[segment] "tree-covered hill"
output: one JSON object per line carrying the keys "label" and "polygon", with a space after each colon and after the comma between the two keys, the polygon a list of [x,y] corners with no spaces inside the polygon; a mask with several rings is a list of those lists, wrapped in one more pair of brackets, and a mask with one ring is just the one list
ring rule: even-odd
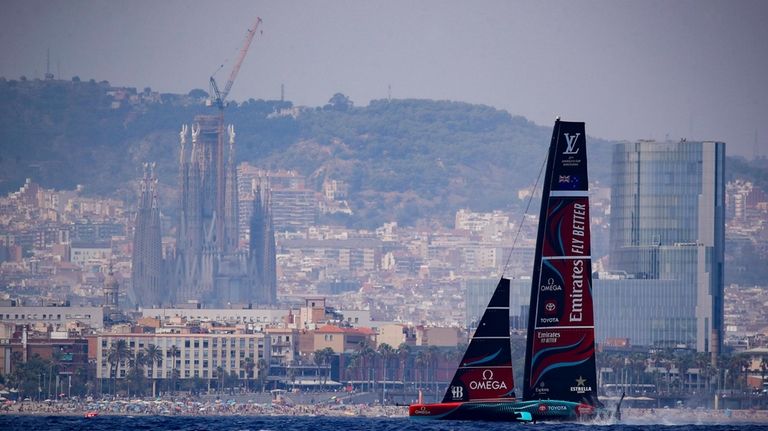
{"label": "tree-covered hill", "polygon": [[[491,107],[458,102],[408,99],[372,101],[368,106],[357,107],[346,97],[338,93],[323,107],[296,109],[290,102],[255,100],[230,104],[225,111],[226,122],[236,125],[238,160],[271,169],[293,169],[310,179],[308,184],[318,190],[325,178],[345,180],[350,186],[350,202],[355,214],[344,222],[358,226],[374,226],[391,219],[408,225],[423,217],[450,220],[456,209],[492,210],[518,206],[517,190],[534,184],[551,135],[551,125],[539,126],[521,117]],[[157,161],[163,210],[175,212],[178,171],[178,132],[182,123],[192,123],[195,114],[215,112],[204,106],[205,91],[195,90],[186,95],[158,94],[151,91],[111,87],[107,81],[0,80],[0,194],[15,190],[28,176],[49,188],[66,189],[82,183],[90,194],[118,197],[134,203],[142,162]],[[610,142],[590,138],[590,177],[607,183],[610,167]]]}

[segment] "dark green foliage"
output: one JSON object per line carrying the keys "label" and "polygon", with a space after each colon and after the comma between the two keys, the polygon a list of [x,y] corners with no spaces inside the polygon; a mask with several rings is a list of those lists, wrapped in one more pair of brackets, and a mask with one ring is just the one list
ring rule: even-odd
{"label": "dark green foliage", "polygon": [[737,179],[750,180],[761,189],[768,192],[768,160],[764,157],[749,161],[741,157],[727,157],[726,176],[726,182]]}
{"label": "dark green foliage", "polygon": [[[401,224],[414,224],[418,219],[431,218],[450,223],[455,209],[466,208],[482,211],[522,206],[517,197],[517,189],[528,188],[535,182],[551,136],[551,124],[541,126],[493,107],[458,102],[406,99],[400,100],[375,100],[365,107],[356,107],[344,94],[336,93],[323,108],[295,109],[291,102],[256,100],[228,104],[224,121],[235,125],[237,134],[237,159],[269,169],[294,169],[309,179],[308,185],[318,191],[325,179],[340,179],[349,183],[352,217],[331,217],[350,226],[371,227],[395,218]],[[137,93],[136,89],[117,89],[135,100],[112,98],[115,91],[106,81],[0,81],[0,194],[17,189],[28,176],[47,187],[65,189],[84,184],[88,193],[136,201],[136,180],[140,177],[142,162],[157,161],[163,211],[173,216],[177,202],[175,192],[178,176],[178,132],[182,123],[191,123],[196,114],[216,114],[216,109],[203,106],[205,92],[196,88],[187,95],[161,94],[158,102],[136,102],[135,98],[152,96],[149,92]],[[611,142],[590,138],[590,179],[609,183]],[[739,171],[751,172],[767,181],[765,171],[751,171],[748,163],[738,161]]]}

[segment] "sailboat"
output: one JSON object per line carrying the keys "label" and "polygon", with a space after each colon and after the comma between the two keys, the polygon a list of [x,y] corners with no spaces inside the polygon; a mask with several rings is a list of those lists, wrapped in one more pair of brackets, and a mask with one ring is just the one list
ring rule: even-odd
{"label": "sailboat", "polygon": [[528,422],[542,420],[569,420],[590,419],[607,413],[597,396],[591,269],[587,160],[584,122],[565,122],[558,119],[555,123],[547,160],[534,261],[522,394],[522,399],[517,399],[512,368],[509,321],[510,281],[502,276],[493,294],[442,401],[438,403],[424,403],[422,399],[409,406],[409,416],[416,418]]}

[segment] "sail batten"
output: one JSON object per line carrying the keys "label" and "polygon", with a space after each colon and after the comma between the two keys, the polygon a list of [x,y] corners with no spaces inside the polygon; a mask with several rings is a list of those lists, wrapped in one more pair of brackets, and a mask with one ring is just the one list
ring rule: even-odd
{"label": "sail batten", "polygon": [[587,164],[584,122],[563,122],[558,120],[555,125],[549,151],[540,215],[531,291],[530,308],[523,387],[524,400],[552,399],[597,404],[597,393],[594,341],[594,321],[591,288],[591,258]]}

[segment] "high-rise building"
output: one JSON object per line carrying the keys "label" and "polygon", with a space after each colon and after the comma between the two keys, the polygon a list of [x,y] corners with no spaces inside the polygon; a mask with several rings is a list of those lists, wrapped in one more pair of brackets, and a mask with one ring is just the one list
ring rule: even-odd
{"label": "high-rise building", "polygon": [[609,274],[599,274],[595,287],[598,341],[604,341],[610,338],[630,338],[630,343],[640,345],[687,346],[701,352],[711,352],[715,358],[722,344],[723,322],[724,204],[724,176],[725,144],[720,142],[693,142],[684,140],[679,143],[646,141],[619,144],[614,148],[611,198]]}
{"label": "high-rise building", "polygon": [[249,246],[250,257],[249,262],[257,278],[256,283],[258,287],[254,293],[256,302],[264,304],[274,304],[276,300],[276,289],[277,285],[276,274],[276,248],[274,230],[272,223],[270,195],[259,185],[255,192],[255,196],[253,200],[253,215],[251,216]]}
{"label": "high-rise building", "polygon": [[[262,242],[273,246],[261,246],[255,257],[240,240],[238,217],[238,178],[235,160],[235,131],[231,124],[227,129],[229,137],[228,148],[225,152],[223,123],[220,116],[198,115],[191,129],[191,149],[187,145],[189,128],[184,124],[180,133],[179,177],[180,189],[180,215],[175,249],[166,252],[165,265],[162,265],[159,219],[156,197],[156,180],[153,174],[145,174],[134,242],[134,277],[133,302],[141,306],[155,306],[164,303],[182,303],[192,300],[200,301],[213,306],[230,303],[270,305],[276,303],[276,289],[274,233],[271,227],[271,211],[267,208],[261,208],[259,223],[264,223]],[[262,190],[262,204],[269,202],[269,191]],[[163,276],[155,277],[158,257]]]}
{"label": "high-rise building", "polygon": [[252,201],[257,184],[267,183],[270,194],[271,215],[274,228],[278,231],[298,231],[307,229],[315,224],[318,210],[318,193],[306,186],[304,178],[294,171],[268,171],[243,163],[238,167],[239,187],[240,196],[242,200],[240,207],[240,225],[243,230],[247,229],[253,208]]}

